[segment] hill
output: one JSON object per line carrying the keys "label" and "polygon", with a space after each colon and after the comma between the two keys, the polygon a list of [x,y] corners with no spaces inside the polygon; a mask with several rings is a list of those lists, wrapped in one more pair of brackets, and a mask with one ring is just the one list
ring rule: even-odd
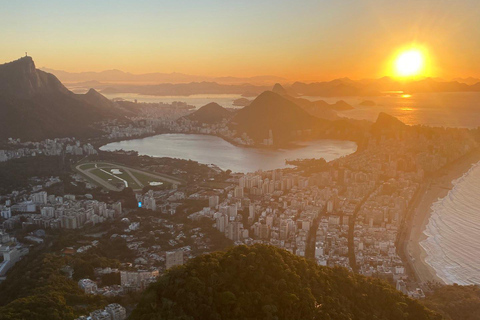
{"label": "hill", "polygon": [[284,87],[277,83],[274,86],[272,90],[275,93],[291,101],[299,106],[303,109],[308,113],[318,118],[330,120],[338,120],[339,116],[337,115],[336,111],[341,111],[353,109],[353,107],[341,99],[334,104],[330,104],[323,100],[311,101],[307,99],[303,98],[295,97],[294,95],[290,95]]}
{"label": "hill", "polygon": [[324,120],[313,117],[293,102],[271,91],[265,91],[256,98],[250,105],[245,107],[238,111],[231,121],[229,125],[240,133],[245,133],[256,142],[261,142],[269,137],[269,131],[272,131],[275,144],[287,143],[295,139],[300,131],[311,129],[321,124]]}
{"label": "hill", "polygon": [[445,320],[480,320],[480,287],[474,285],[464,286],[453,284],[455,285],[441,286],[435,289],[433,293],[430,294],[421,302],[429,308],[438,312],[443,315]]}
{"label": "hill", "polygon": [[409,127],[398,119],[390,115],[383,112],[380,112],[376,121],[371,127],[371,131],[374,136],[380,136],[384,135],[388,137],[392,137],[397,136],[405,132]]}
{"label": "hill", "polygon": [[95,91],[90,91],[84,95],[77,95],[71,92],[53,75],[37,69],[31,57],[24,57],[15,61],[0,65],[0,140],[12,137],[27,140],[40,140],[48,138],[71,136],[81,137],[92,136],[99,133],[91,127],[94,122],[121,116],[121,112],[113,107],[109,100],[105,98]]}
{"label": "hill", "polygon": [[94,89],[90,89],[86,94],[82,95],[78,95],[79,98],[92,105],[97,107],[106,109],[113,108],[114,108],[114,103],[98,92]]}
{"label": "hill", "polygon": [[232,112],[229,111],[216,103],[212,102],[202,107],[196,111],[184,117],[192,121],[195,121],[199,123],[212,124],[218,123],[225,119],[228,119],[232,117]]}
{"label": "hill", "polygon": [[224,84],[241,84],[250,83],[254,85],[271,85],[276,82],[281,81],[286,81],[286,79],[281,77],[269,75],[264,75],[249,77],[216,77],[185,74],[176,72],[170,73],[158,73],[160,72],[141,74],[134,74],[115,69],[98,72],[83,72],[77,73],[45,68],[42,68],[42,70],[53,74],[65,83],[76,83],[77,85],[83,82],[90,82],[92,81],[114,83],[138,83],[142,84],[151,83],[183,83],[207,81],[212,81]]}
{"label": "hill", "polygon": [[288,94],[287,92],[281,84],[277,83],[273,86],[272,91],[273,92],[282,96],[284,96]]}
{"label": "hill", "polygon": [[184,266],[172,269],[144,292],[142,299],[129,318],[133,320],[169,319],[312,319],[365,320],[369,319],[386,320],[399,320],[403,319],[416,320],[439,319],[437,315],[380,280],[353,274],[342,268],[333,268],[323,267],[288,252],[271,246],[257,245],[251,247],[237,246],[225,252],[218,252],[197,257]]}

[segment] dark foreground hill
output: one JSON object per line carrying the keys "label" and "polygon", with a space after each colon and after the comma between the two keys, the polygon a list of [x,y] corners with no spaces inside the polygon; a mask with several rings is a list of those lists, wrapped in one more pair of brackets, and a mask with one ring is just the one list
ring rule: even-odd
{"label": "dark foreground hill", "polygon": [[130,317],[133,320],[176,319],[243,319],[292,319],[399,320],[404,319],[415,320],[438,319],[440,318],[415,301],[405,296],[389,285],[379,280],[353,274],[342,268],[332,268],[322,267],[286,251],[269,246],[256,245],[251,247],[239,246],[224,252],[213,253],[195,258],[185,266],[173,269],[145,291],[141,301]]}
{"label": "dark foreground hill", "polygon": [[92,126],[95,122],[111,118],[122,116],[121,111],[115,108],[110,101],[93,90],[84,95],[78,95],[71,92],[53,75],[37,69],[31,57],[24,57],[15,61],[0,65],[0,141],[10,137],[28,140],[40,140],[48,138],[71,136],[79,137],[92,136],[96,133]]}

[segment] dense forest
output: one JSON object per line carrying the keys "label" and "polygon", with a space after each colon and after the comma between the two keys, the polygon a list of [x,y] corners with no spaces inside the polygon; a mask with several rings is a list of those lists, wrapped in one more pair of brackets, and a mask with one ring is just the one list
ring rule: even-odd
{"label": "dense forest", "polygon": [[[94,268],[105,267],[119,267],[121,262],[92,254],[86,253],[73,256],[64,256],[48,253],[42,250],[32,252],[18,263],[9,273],[7,278],[0,286],[0,320],[16,320],[20,319],[29,320],[56,320],[71,319],[107,305],[109,302],[105,297],[88,295],[78,288],[77,280],[87,277],[94,278]],[[74,273],[71,279],[65,268],[71,268]],[[113,279],[105,279],[111,282]]]}
{"label": "dense forest", "polygon": [[416,320],[442,318],[419,303],[405,296],[383,281],[354,274],[342,268],[331,268],[323,267],[277,248],[263,245],[237,246],[225,252],[218,252],[198,257],[190,261],[187,265],[173,269],[163,276],[144,293],[141,301],[130,317],[133,320],[176,319],[337,319],[394,320],[407,319]]}
{"label": "dense forest", "polygon": [[480,320],[480,287],[472,285],[470,286],[462,286],[454,284],[449,286],[440,286],[431,294],[427,296],[427,297],[423,302],[427,307],[438,312],[443,315],[445,320]]}

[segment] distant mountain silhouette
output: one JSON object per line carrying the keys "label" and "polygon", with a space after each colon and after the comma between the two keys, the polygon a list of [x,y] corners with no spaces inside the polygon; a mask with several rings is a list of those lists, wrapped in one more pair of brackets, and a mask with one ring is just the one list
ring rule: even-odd
{"label": "distant mountain silhouette", "polygon": [[181,83],[177,84],[167,83],[152,85],[135,85],[137,84],[119,85],[106,84],[98,86],[94,86],[102,93],[134,93],[146,95],[161,96],[171,95],[186,96],[197,94],[237,94],[242,95],[247,93],[251,93],[255,96],[269,88],[264,86],[257,86],[248,84],[236,85],[231,85],[221,84],[214,82],[192,82],[190,83]]}
{"label": "distant mountain silhouette", "polygon": [[343,111],[355,109],[352,106],[343,100],[340,100],[335,103],[336,104],[331,105],[332,109],[336,110],[337,111]]}
{"label": "distant mountain silhouette", "polygon": [[360,103],[359,104],[359,105],[364,106],[376,106],[376,103],[374,101],[370,100],[365,100]]}
{"label": "distant mountain silhouette", "polygon": [[401,135],[406,129],[407,131],[408,126],[395,117],[383,112],[380,112],[376,121],[371,127],[371,131],[374,136],[382,136],[391,137]]}
{"label": "distant mountain silhouette", "polygon": [[95,91],[91,91],[84,95],[77,95],[71,92],[53,75],[37,69],[31,57],[24,57],[15,61],[0,65],[0,139],[5,139],[11,137],[27,140],[38,140],[49,138],[72,136],[80,137],[91,136],[97,133],[91,126],[94,122],[121,116],[120,112],[111,105],[108,100]]}
{"label": "distant mountain silhouette", "polygon": [[212,124],[218,123],[225,119],[228,119],[232,117],[233,113],[224,108],[216,103],[212,102],[202,107],[196,111],[184,117],[192,121],[195,121],[199,123]]}
{"label": "distant mountain silhouette", "polygon": [[295,97],[289,94],[284,87],[277,83],[273,86],[272,92],[276,93],[291,101],[299,106],[307,112],[312,115],[319,118],[324,119],[331,120],[335,120],[340,119],[335,111],[341,111],[353,109],[349,104],[342,100],[337,101],[335,104],[329,104],[323,100],[311,101],[307,99],[303,98]]}
{"label": "distant mountain silhouette", "polygon": [[75,83],[94,81],[114,83],[141,83],[145,84],[160,83],[170,83],[174,84],[179,83],[202,82],[216,82],[222,84],[242,84],[249,83],[255,85],[271,85],[280,81],[286,81],[286,79],[281,77],[266,75],[247,77],[215,77],[196,75],[192,75],[180,73],[156,73],[134,74],[115,69],[98,72],[84,72],[76,73],[45,68],[41,69],[58,77],[62,82]]}
{"label": "distant mountain silhouette", "polygon": [[281,84],[277,83],[273,86],[272,92],[273,92],[282,96],[284,96],[288,94],[287,92]]}
{"label": "distant mountain silhouette", "polygon": [[289,87],[284,88],[286,91],[291,93],[293,92],[298,95],[309,96],[339,97],[348,96],[378,96],[383,95],[388,92],[402,91],[406,93],[450,92],[459,92],[480,91],[480,85],[471,83],[476,79],[469,79],[469,84],[463,83],[456,81],[444,81],[440,79],[428,78],[417,80],[404,80],[400,81],[389,77],[384,77],[377,79],[366,79],[357,81],[346,78],[338,79],[327,82],[322,82],[308,83],[296,82]]}
{"label": "distant mountain silhouette", "polygon": [[311,96],[336,97],[351,96],[376,96],[381,95],[381,92],[375,89],[370,89],[363,85],[359,82],[345,78],[343,79],[338,79],[328,82],[322,82],[312,83],[308,84],[300,82],[296,82],[292,85],[290,89],[298,95]]}
{"label": "distant mountain silhouette", "polygon": [[467,78],[456,78],[452,80],[457,82],[464,83],[468,85],[473,85],[479,83],[480,83],[480,79],[478,78],[469,77]]}
{"label": "distant mountain silhouette", "polygon": [[94,89],[90,89],[86,94],[82,95],[78,95],[79,98],[94,106],[106,109],[114,107],[114,103],[98,92]]}
{"label": "distant mountain silhouette", "polygon": [[236,106],[243,106],[241,107],[248,106],[251,102],[252,101],[246,98],[238,98],[240,99],[236,99],[233,101],[233,105]]}

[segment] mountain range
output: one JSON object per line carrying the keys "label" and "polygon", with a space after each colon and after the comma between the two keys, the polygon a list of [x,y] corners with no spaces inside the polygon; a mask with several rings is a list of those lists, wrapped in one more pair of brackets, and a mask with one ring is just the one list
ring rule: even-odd
{"label": "mountain range", "polygon": [[110,83],[135,83],[142,84],[165,83],[170,83],[175,84],[179,83],[200,82],[216,82],[222,84],[243,84],[247,83],[257,85],[266,85],[270,86],[276,82],[283,82],[288,81],[284,78],[275,76],[267,75],[248,77],[216,77],[186,74],[173,72],[174,73],[156,73],[134,74],[118,70],[109,70],[98,72],[82,72],[76,73],[46,68],[40,68],[44,71],[54,74],[64,83],[77,83],[89,81],[105,82]]}
{"label": "mountain range", "polygon": [[480,82],[470,85],[457,81],[446,81],[430,78],[426,78],[419,80],[402,81],[387,77],[377,79],[357,80],[352,80],[348,78],[343,78],[325,82],[306,83],[296,82],[285,88],[288,93],[294,93],[298,95],[330,97],[355,96],[377,96],[399,92],[408,93],[452,92],[476,92],[480,91]]}
{"label": "mountain range", "polygon": [[280,84],[278,83],[273,86],[272,92],[276,93],[298,105],[308,113],[316,117],[329,120],[338,120],[339,118],[336,111],[341,111],[353,109],[353,107],[341,99],[334,104],[330,104],[323,100],[317,100],[313,101],[303,98],[297,97],[295,93],[289,94],[285,88]]}
{"label": "mountain range", "polygon": [[53,75],[37,69],[32,58],[27,56],[14,61],[0,65],[0,140],[6,139],[10,137],[28,140],[41,140],[47,138],[64,137],[68,136],[83,137],[93,136],[99,132],[92,125],[99,121],[123,116],[123,111],[117,108],[107,99],[93,89],[84,94],[75,94],[70,91]]}
{"label": "mountain range", "polygon": [[[480,92],[480,82],[473,83],[476,79],[472,78],[447,81],[436,78],[425,78],[418,80],[403,81],[388,77],[376,79],[352,80],[348,78],[342,78],[324,82],[314,82],[310,83],[300,82],[289,83],[284,81],[283,89],[284,91],[281,95],[287,94],[292,97],[307,96],[330,97],[344,97],[355,96],[362,97],[377,96],[407,93],[452,92]],[[110,79],[118,79],[111,82],[101,82],[85,76],[88,81],[68,84],[70,89],[83,90],[87,88],[94,88],[106,94],[120,93],[132,93],[157,96],[174,95],[186,96],[196,94],[235,94],[247,97],[255,96],[272,87],[259,81],[243,82],[223,82],[219,79],[206,81],[201,78],[197,81],[186,82],[166,81],[169,79],[160,80],[155,83],[149,82],[135,82],[125,83],[123,74],[112,70]],[[115,78],[116,73],[119,77]]]}

